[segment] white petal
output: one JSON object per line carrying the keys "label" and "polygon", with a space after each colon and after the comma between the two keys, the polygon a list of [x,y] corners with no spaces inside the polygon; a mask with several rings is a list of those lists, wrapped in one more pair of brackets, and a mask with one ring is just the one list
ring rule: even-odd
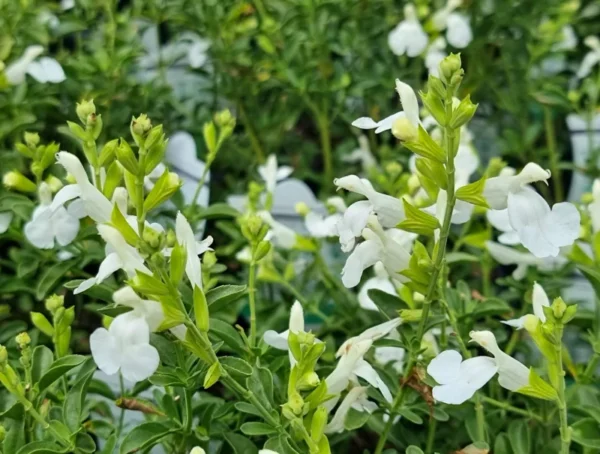
{"label": "white petal", "polygon": [[33,214],[32,220],[25,225],[24,232],[28,241],[36,247],[42,249],[50,249],[54,247],[54,233],[50,225],[52,214],[52,210],[48,207],[38,206]]}
{"label": "white petal", "polygon": [[384,399],[388,402],[392,402],[393,398],[391,393],[387,385],[385,384],[376,371],[365,359],[358,361],[353,371],[355,375],[362,378],[367,381],[370,385],[380,390]]}
{"label": "white petal", "polygon": [[159,354],[155,347],[148,344],[132,345],[123,351],[123,363],[121,366],[121,372],[124,378],[131,382],[138,382],[150,377],[156,370],[160,362]]}
{"label": "white petal", "polygon": [[108,277],[123,267],[123,263],[119,257],[118,253],[114,252],[106,256],[104,260],[101,262],[96,278],[96,284],[100,284],[102,282]]}
{"label": "white petal", "polygon": [[462,357],[460,353],[454,350],[446,350],[435,357],[429,364],[427,368],[427,373],[437,381],[440,385],[455,383],[460,377],[460,370],[462,359]]}
{"label": "white petal", "polygon": [[352,233],[354,238],[361,235],[362,230],[366,227],[369,216],[373,211],[373,207],[370,201],[358,201],[349,206],[343,216],[344,225],[348,227]]}
{"label": "white petal", "polygon": [[498,381],[501,386],[512,391],[516,391],[528,385],[529,383],[529,369],[517,360],[503,352],[499,352],[501,354],[495,357],[498,368],[498,375],[499,373]]}
{"label": "white petal", "polygon": [[81,191],[79,185],[75,184],[70,184],[72,185],[67,185],[61,188],[55,195],[51,205],[50,206],[51,210],[55,210],[62,206],[67,202],[81,196]]}
{"label": "white petal", "polygon": [[405,112],[401,111],[387,117],[383,119],[377,124],[377,128],[375,131],[376,134],[387,131],[392,129],[394,123],[397,119],[402,118],[406,116]]}
{"label": "white petal", "polygon": [[283,180],[290,176],[293,172],[295,168],[288,166],[282,166],[277,169],[276,176],[276,180],[279,181]]}
{"label": "white petal", "polygon": [[374,129],[378,127],[378,123],[373,120],[372,118],[368,117],[360,117],[352,122],[351,126],[357,127],[361,129]]}
{"label": "white petal", "polygon": [[502,321],[500,322],[502,323],[512,327],[518,330],[523,329],[526,316],[523,316],[517,319],[513,319]]}
{"label": "white petal", "polygon": [[402,106],[407,118],[415,128],[419,123],[419,107],[417,98],[415,93],[413,89],[407,84],[403,82],[396,78],[396,90],[399,95]]}
{"label": "white petal", "polygon": [[0,212],[0,234],[5,233],[8,229],[13,218],[13,216],[12,212]]}
{"label": "white petal", "polygon": [[115,374],[119,369],[121,365],[121,352],[114,337],[104,328],[98,328],[90,335],[90,348],[94,360],[100,369],[105,373],[109,375]]}
{"label": "white petal", "polygon": [[514,232],[514,230],[510,223],[508,212],[508,209],[500,210],[495,210],[491,209],[486,212],[486,216],[491,225],[497,229],[503,232]]}
{"label": "white petal", "polygon": [[544,235],[553,245],[558,247],[569,246],[573,244],[578,239],[580,231],[580,214],[575,205],[567,202],[563,202],[553,205],[551,213],[549,213],[542,224],[542,228]]}
{"label": "white petal", "polygon": [[349,344],[341,356],[334,370],[326,379],[328,393],[333,394],[338,394],[347,387],[353,370],[354,370],[356,364],[364,355],[372,345],[372,340],[364,340]]}
{"label": "white petal", "polygon": [[510,265],[514,264],[521,265],[537,265],[537,259],[532,254],[521,252],[513,248],[507,247],[491,241],[487,241],[486,246],[491,256],[499,263],[503,265]]}
{"label": "white petal", "polygon": [[28,47],[20,58],[8,65],[4,73],[9,83],[13,85],[17,85],[24,82],[26,73],[29,66],[43,51],[45,49],[40,45],[34,45]]}
{"label": "white petal", "polygon": [[457,200],[452,214],[451,221],[454,224],[459,225],[468,222],[471,218],[475,206],[470,203],[461,200]]}
{"label": "white petal", "polygon": [[176,219],[176,235],[178,240],[186,249],[187,253],[185,271],[188,278],[192,286],[196,286],[201,289],[203,288],[202,280],[201,263],[196,248],[196,240],[192,229],[186,218],[179,212]]}
{"label": "white petal", "polygon": [[278,333],[273,330],[269,330],[264,333],[263,338],[264,342],[268,345],[274,348],[281,350],[289,350],[288,341],[288,331],[282,333]]}
{"label": "white petal", "polygon": [[543,323],[547,320],[543,310],[543,307],[549,307],[550,303],[549,299],[545,291],[542,286],[535,282],[533,288],[532,297],[533,309],[534,315],[540,319]]}
{"label": "white petal", "polygon": [[510,223],[514,230],[519,231],[527,226],[537,226],[543,220],[546,215],[550,213],[550,207],[543,197],[529,187],[526,187],[521,190],[509,193],[508,198],[508,212]]}
{"label": "white petal", "polygon": [[498,370],[496,363],[492,358],[482,356],[480,357],[471,358],[463,361],[460,367],[460,377],[461,381],[465,381],[477,390],[484,386],[496,373]]}
{"label": "white petal", "polygon": [[449,44],[460,49],[465,48],[473,40],[473,36],[468,18],[464,15],[457,13],[451,13],[448,17],[446,22],[447,26],[446,38]]}
{"label": "white petal", "polygon": [[344,423],[350,409],[355,402],[362,399],[366,396],[366,387],[355,387],[348,393],[336,411],[334,416],[325,429],[325,433],[336,433],[344,431]]}
{"label": "white petal", "polygon": [[584,57],[577,72],[577,77],[582,79],[588,76],[592,71],[593,67],[597,65],[600,61],[600,53],[596,51],[592,51],[587,53]]}
{"label": "white petal", "polygon": [[53,233],[57,241],[61,246],[65,246],[71,243],[76,238],[80,225],[79,219],[70,215],[64,207],[60,207],[52,214],[51,221]]}
{"label": "white petal", "polygon": [[342,280],[345,287],[350,288],[357,286],[360,281],[363,271],[367,268],[375,264],[379,259],[381,253],[380,246],[376,241],[369,240],[359,244],[349,256],[342,271]]}
{"label": "white petal", "polygon": [[29,65],[27,72],[39,82],[44,83],[48,82],[53,83],[58,83],[63,82],[66,78],[64,71],[60,64],[55,59],[48,57],[42,57],[37,61]]}
{"label": "white petal", "polygon": [[97,281],[95,277],[94,277],[83,281],[73,292],[75,295],[84,292],[93,286],[96,285]]}
{"label": "white petal", "polygon": [[474,395],[477,390],[478,389],[464,382],[455,382],[450,384],[433,387],[432,391],[434,399],[439,402],[454,405],[459,405],[467,401]]}
{"label": "white petal", "polygon": [[368,198],[373,206],[373,210],[382,226],[386,228],[392,228],[405,219],[406,217],[402,200],[392,196],[373,191]]}
{"label": "white petal", "polygon": [[295,301],[292,307],[290,312],[289,329],[290,331],[295,333],[304,331],[304,317],[303,310],[302,306],[299,301]]}
{"label": "white petal", "polygon": [[83,185],[89,182],[88,176],[80,160],[74,155],[70,153],[63,151],[59,151],[56,156],[58,163],[62,165],[76,180],[79,185]]}

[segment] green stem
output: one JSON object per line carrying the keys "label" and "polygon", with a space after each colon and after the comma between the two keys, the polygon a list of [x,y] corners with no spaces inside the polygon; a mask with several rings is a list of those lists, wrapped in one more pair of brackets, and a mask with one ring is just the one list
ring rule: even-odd
{"label": "green stem", "polygon": [[197,200],[201,191],[204,186],[206,178],[208,174],[210,168],[210,164],[207,162],[205,165],[203,172],[199,181],[196,187],[192,201],[190,207],[188,208],[190,215],[194,212],[193,211],[197,204]]}
{"label": "green stem", "polygon": [[598,366],[598,364],[600,361],[600,353],[594,353],[592,357],[589,361],[586,368],[581,377],[581,381],[585,383],[592,382],[593,378]]}
{"label": "green stem", "polygon": [[[256,303],[256,263],[253,256],[253,258],[249,266],[248,294],[249,298],[250,318],[250,334],[249,341],[250,347],[254,347],[256,343],[257,332]],[[254,257],[256,250],[256,245],[252,246]]]}
{"label": "green stem", "polygon": [[475,405],[476,416],[477,428],[477,433],[478,441],[486,441],[485,423],[485,419],[484,408],[482,402],[482,398],[480,393],[476,393],[475,400],[476,400]]}
{"label": "green stem", "polygon": [[433,448],[435,440],[437,421],[435,418],[431,417],[428,429],[428,434],[425,452],[425,454],[430,454],[433,452]]}
{"label": "green stem", "polygon": [[495,399],[485,396],[481,396],[481,400],[486,403],[501,409],[533,419],[539,422],[544,422],[544,419],[540,416],[536,414],[531,412],[511,405],[506,402],[499,401]]}
{"label": "green stem", "polygon": [[190,392],[187,388],[184,388],[184,393],[183,393],[185,413],[184,416],[184,434],[190,434],[192,426],[193,420],[192,394]]}
{"label": "green stem", "polygon": [[243,122],[250,140],[251,145],[256,155],[257,161],[262,164],[265,160],[265,153],[262,148],[260,141],[252,123],[250,120],[242,103],[238,101],[238,111]]}
{"label": "green stem", "polygon": [[138,175],[136,175],[136,199],[135,203],[139,237],[142,239],[145,223],[146,214],[144,210],[144,189],[145,167],[146,151],[144,147],[139,147],[139,164]]}
{"label": "green stem", "polygon": [[[451,224],[451,220],[456,200],[455,195],[455,172],[454,159],[457,146],[455,130],[446,125],[444,129],[444,141],[446,156],[447,194],[447,201],[439,239],[436,249],[432,273],[423,304],[422,314],[417,333],[417,345],[421,344],[426,328],[431,304],[434,298],[438,284],[438,279],[443,266]],[[394,421],[394,415],[402,403],[404,394],[404,385],[392,403],[391,413],[377,444],[374,454],[382,454],[390,431]],[[449,121],[452,115],[453,91],[448,87],[445,101],[446,117]],[[411,350],[404,377],[409,378],[417,361],[416,352]]]}
{"label": "green stem", "polygon": [[564,196],[560,169],[559,165],[560,159],[559,153],[556,141],[556,134],[552,116],[552,110],[548,107],[544,107],[544,121],[547,146],[548,146],[550,162],[550,169],[552,174],[552,178],[555,203],[561,202],[564,200]]}
{"label": "green stem", "polygon": [[323,153],[324,171],[325,178],[324,187],[327,188],[333,184],[333,167],[332,156],[329,118],[325,112],[317,117],[317,123],[319,131],[321,148]]}
{"label": "green stem", "polygon": [[62,444],[69,448],[72,448],[70,441],[62,437],[62,436],[53,426],[49,424],[41,414],[37,412],[33,405],[25,396],[21,395],[15,395],[17,399],[24,407],[24,408],[31,416],[42,428],[45,431],[49,431],[53,436],[57,440]]}
{"label": "green stem", "polygon": [[571,439],[572,430],[568,424],[568,413],[565,394],[565,373],[562,364],[562,343],[563,325],[559,322],[556,326],[556,337],[558,340],[555,344],[555,350],[556,360],[559,367],[558,370],[561,376],[556,379],[556,389],[558,396],[557,405],[559,412],[560,422],[561,454],[569,454],[569,450]]}

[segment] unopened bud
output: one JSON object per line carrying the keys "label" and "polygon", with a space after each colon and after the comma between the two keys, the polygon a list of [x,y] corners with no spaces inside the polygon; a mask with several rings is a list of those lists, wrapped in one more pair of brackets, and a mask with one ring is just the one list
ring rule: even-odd
{"label": "unopened bud", "polygon": [[5,430],[4,426],[0,425],[0,443],[1,443],[5,440],[6,436],[6,428]]}
{"label": "unopened bud", "polygon": [[305,202],[297,202],[295,206],[295,212],[304,217],[310,212],[310,208],[308,206]]}
{"label": "unopened bud", "polygon": [[302,398],[299,393],[293,393],[290,397],[287,404],[295,415],[298,416],[302,414],[304,406],[304,402]]}
{"label": "unopened bud", "polygon": [[567,306],[565,302],[559,297],[554,300],[551,307],[555,318],[558,320],[562,319],[563,315],[564,315],[566,310],[567,310]]}
{"label": "unopened bud", "polygon": [[225,127],[232,128],[235,126],[236,120],[228,109],[226,109],[220,112],[219,112],[214,115],[214,120],[217,125],[221,128]]}
{"label": "unopened bud", "polygon": [[1,345],[0,346],[0,367],[5,366],[8,360],[8,353],[5,346]]}
{"label": "unopened bud", "polygon": [[167,233],[166,238],[167,247],[172,247],[175,245],[176,241],[176,235],[174,231],[173,230],[169,230]]}
{"label": "unopened bud", "polygon": [[449,84],[455,75],[461,72],[461,59],[460,54],[455,54],[451,53],[451,54],[443,59],[439,66],[440,74],[443,81],[447,84]]}
{"label": "unopened bud", "polygon": [[59,191],[63,186],[63,184],[61,180],[56,177],[52,175],[49,175],[45,180],[46,183],[52,192],[55,193]]}
{"label": "unopened bud", "polygon": [[152,126],[151,121],[146,114],[141,114],[136,118],[134,117],[131,122],[130,128],[133,136],[143,137],[151,130]]}
{"label": "unopened bud", "polygon": [[26,132],[24,134],[24,140],[27,146],[31,148],[36,148],[37,146],[40,142],[40,138],[38,133]]}
{"label": "unopened bud", "polygon": [[3,179],[3,184],[7,189],[16,190],[21,192],[32,193],[36,192],[37,186],[30,180],[18,171],[11,171],[4,174]]}
{"label": "unopened bud", "polygon": [[190,452],[190,454],[206,454],[205,450],[203,448],[196,446]]}
{"label": "unopened bud", "polygon": [[422,316],[422,310],[420,309],[408,309],[404,310],[400,310],[399,313],[401,319],[406,322],[416,322],[421,320]]}
{"label": "unopened bud", "polygon": [[203,265],[207,267],[207,268],[211,268],[217,263],[217,259],[216,254],[214,251],[208,251],[203,254]]}
{"label": "unopened bud", "polygon": [[263,221],[262,220],[258,215],[252,214],[247,217],[246,222],[246,226],[248,230],[248,231],[252,236],[253,237],[257,237],[263,225]]}
{"label": "unopened bud", "polygon": [[396,161],[390,161],[385,164],[385,172],[393,177],[395,177],[401,174],[403,170],[403,165]]}
{"label": "unopened bud", "polygon": [[46,299],[45,302],[45,306],[48,311],[52,313],[53,313],[60,308],[64,306],[64,296],[55,294]]}
{"label": "unopened bud", "polygon": [[29,346],[31,342],[31,338],[27,332],[22,332],[17,335],[15,339],[20,349],[23,349]]}
{"label": "unopened bud", "polygon": [[91,100],[85,100],[80,103],[77,103],[76,108],[76,113],[78,117],[82,124],[87,125],[90,121],[93,122],[95,118],[96,108],[93,99]]}
{"label": "unopened bud", "polygon": [[528,314],[524,317],[523,321],[523,325],[524,329],[528,331],[530,333],[535,333],[537,330],[540,320],[539,318],[532,314]]}
{"label": "unopened bud", "polygon": [[159,246],[160,242],[160,233],[153,229],[147,226],[146,227],[143,232],[143,239],[148,245],[154,249],[155,249]]}
{"label": "unopened bud", "polygon": [[319,406],[314,412],[311,424],[311,437],[316,443],[322,438],[324,431],[326,424],[327,426],[328,413],[327,409],[323,406]]}
{"label": "unopened bud", "polygon": [[319,384],[320,380],[317,374],[313,371],[305,373],[298,381],[297,384],[297,390],[308,390],[314,388]]}
{"label": "unopened bud", "polygon": [[392,129],[392,134],[397,138],[402,141],[407,141],[409,142],[417,140],[418,136],[418,131],[416,127],[411,123],[409,119],[405,117],[401,117],[396,120],[393,124]]}

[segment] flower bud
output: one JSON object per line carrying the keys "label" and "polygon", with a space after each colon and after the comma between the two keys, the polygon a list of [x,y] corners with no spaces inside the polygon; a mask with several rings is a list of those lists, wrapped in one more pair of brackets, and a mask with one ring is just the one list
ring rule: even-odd
{"label": "flower bud", "polygon": [[297,390],[309,390],[318,386],[320,380],[318,376],[314,371],[311,371],[306,373],[298,380],[297,385]]}
{"label": "flower bud", "polygon": [[308,206],[305,202],[297,202],[295,206],[295,212],[304,217],[310,212],[310,208]]}
{"label": "flower bud", "polygon": [[36,192],[37,186],[30,180],[18,171],[15,170],[5,173],[3,177],[3,184],[7,189],[16,190],[21,192],[32,193]]}
{"label": "flower bud", "polygon": [[24,135],[24,140],[27,146],[31,148],[35,148],[40,142],[40,138],[38,133],[25,132]]}
{"label": "flower bud", "polygon": [[179,189],[182,184],[182,182],[177,173],[165,171],[156,182],[154,186],[147,196],[144,202],[144,210],[149,211],[167,200]]}
{"label": "flower bud", "polygon": [[59,191],[63,186],[63,185],[62,181],[53,175],[49,175],[45,180],[46,183],[52,192],[53,193],[55,193]]}
{"label": "flower bud", "polygon": [[95,117],[96,112],[96,108],[93,99],[89,100],[85,100],[80,103],[76,103],[76,113],[81,123],[87,125],[91,115],[92,117],[92,122]]}
{"label": "flower bud", "polygon": [[27,332],[22,332],[17,335],[15,339],[18,345],[21,350],[29,346],[31,342],[31,338]]}
{"label": "flower bud", "polygon": [[143,240],[150,245],[150,247],[154,249],[158,248],[158,247],[160,243],[160,236],[161,234],[155,230],[147,226],[146,227],[143,232]]}
{"label": "flower bud", "polygon": [[202,261],[204,266],[205,266],[209,269],[213,267],[217,263],[217,259],[216,254],[214,251],[208,251],[203,254],[203,259]]}
{"label": "flower bud", "polygon": [[292,394],[289,398],[288,403],[285,405],[289,405],[290,409],[292,410],[293,414],[297,416],[302,415],[304,407],[304,402],[302,398],[298,392]]}
{"label": "flower bud", "polygon": [[422,316],[422,310],[420,309],[407,309],[405,310],[401,310],[400,309],[399,314],[402,320],[406,322],[416,322],[421,320]]}
{"label": "flower bud", "polygon": [[208,389],[218,381],[221,375],[221,369],[220,365],[218,361],[215,361],[210,367],[207,372],[205,376],[203,385],[205,389]]}
{"label": "flower bud", "polygon": [[64,296],[55,294],[46,299],[45,302],[45,306],[47,310],[51,313],[55,312],[60,308],[64,306]]}
{"label": "flower bud", "polygon": [[217,149],[217,134],[215,126],[212,121],[204,124],[203,129],[203,135],[206,146],[208,150],[209,155],[216,153]]}
{"label": "flower bud", "polygon": [[442,81],[448,85],[455,87],[457,87],[461,80],[464,73],[461,67],[461,59],[460,54],[454,54],[452,53],[443,60],[442,61],[439,66],[439,70]]}
{"label": "flower bud", "polygon": [[0,346],[0,368],[1,368],[6,365],[7,361],[8,361],[8,353],[5,346],[1,345]]}
{"label": "flower bud", "polygon": [[196,446],[190,452],[190,454],[206,454],[205,450],[203,448]]}
{"label": "flower bud", "polygon": [[221,128],[229,128],[233,129],[236,123],[236,120],[228,109],[219,112],[214,115],[214,120],[217,126]]}
{"label": "flower bud", "polygon": [[255,252],[254,261],[257,262],[261,260],[268,254],[271,249],[271,245],[272,244],[267,241],[261,241],[257,247]]}
{"label": "flower bud", "polygon": [[553,301],[552,305],[551,305],[554,317],[558,320],[562,319],[567,309],[567,306],[563,299],[559,297]]}
{"label": "flower bud", "polygon": [[166,239],[167,247],[174,247],[177,241],[175,232],[172,230],[168,230],[167,232]]}
{"label": "flower bud", "polygon": [[147,149],[149,149],[159,142],[159,141],[164,139],[163,127],[162,124],[156,126],[152,128],[148,134],[144,144]]}
{"label": "flower bud", "polygon": [[263,221],[259,216],[255,214],[250,214],[246,219],[246,227],[252,238],[256,238],[259,234],[263,225]]}
{"label": "flower bud", "polygon": [[118,145],[114,148],[114,152],[119,163],[129,172],[134,175],[137,175],[138,171],[138,162],[136,157],[133,151],[128,142],[123,139],[121,139]]}
{"label": "flower bud", "polygon": [[327,426],[328,413],[327,409],[323,406],[319,406],[314,412],[311,424],[311,432],[310,434],[312,439],[317,442],[322,438],[326,424]]}
{"label": "flower bud", "polygon": [[457,129],[469,122],[475,113],[478,105],[471,102],[469,94],[460,102],[457,108],[453,111],[449,126],[454,129]]}
{"label": "flower bud", "polygon": [[143,145],[146,134],[151,130],[152,126],[151,121],[146,114],[141,114],[137,117],[132,118],[130,126],[130,130],[133,137],[137,145],[139,146]]}
{"label": "flower bud", "polygon": [[113,139],[105,144],[102,149],[99,155],[98,162],[100,166],[102,166],[111,160],[114,155],[119,144],[119,139]]}
{"label": "flower bud", "polygon": [[6,428],[5,430],[4,426],[0,425],[0,443],[1,443],[5,440],[6,436]]}
{"label": "flower bud", "polygon": [[392,129],[392,134],[401,141],[405,141],[409,142],[417,140],[418,136],[418,131],[416,127],[405,117],[401,117],[396,120],[393,124]]}

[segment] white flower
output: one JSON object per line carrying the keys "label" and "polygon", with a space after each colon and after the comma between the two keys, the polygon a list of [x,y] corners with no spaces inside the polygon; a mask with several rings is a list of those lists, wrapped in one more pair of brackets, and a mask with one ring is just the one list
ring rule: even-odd
{"label": "white flower", "polygon": [[342,272],[342,280],[344,285],[348,288],[352,288],[359,284],[363,271],[367,268],[374,265],[378,262],[382,263],[386,271],[394,281],[402,282],[407,279],[399,273],[407,268],[410,260],[410,253],[394,237],[394,233],[389,231],[384,231],[374,215],[369,217],[368,228],[363,229],[362,235],[365,241],[359,244],[348,257]]}
{"label": "white flower", "polygon": [[354,202],[344,213],[343,218],[338,224],[338,231],[343,252],[349,252],[354,246],[355,242],[355,238],[361,235],[362,231],[366,226],[370,215],[375,213],[381,225],[386,228],[390,228],[394,227],[405,218],[404,208],[402,200],[376,191],[367,179],[362,179],[355,175],[350,175],[345,177],[339,178],[334,180],[334,184],[338,187],[364,196],[369,200]]}
{"label": "white flower", "polygon": [[405,54],[410,57],[415,57],[421,54],[426,49],[429,38],[423,29],[418,19],[414,5],[408,3],[404,8],[404,20],[397,25],[388,35],[388,44],[393,53],[399,56]]}
{"label": "white flower", "polygon": [[355,149],[351,152],[343,156],[342,160],[345,162],[361,162],[363,172],[368,172],[372,168],[377,167],[377,162],[375,158],[371,152],[368,139],[365,135],[362,134],[358,137],[359,147]]}
{"label": "white flower", "polygon": [[[391,366],[397,374],[401,374],[403,369],[405,354],[406,354],[405,349],[400,347],[386,346],[381,347],[376,347],[374,350],[374,358],[376,362],[382,366]],[[400,336],[398,332],[394,330],[385,338],[387,339],[400,340]]]}
{"label": "white flower", "polygon": [[276,349],[289,351],[289,357],[292,369],[296,365],[296,360],[289,349],[288,338],[290,332],[296,333],[300,332],[304,332],[304,316],[301,304],[297,301],[295,301],[291,309],[290,313],[289,326],[288,330],[278,333],[273,330],[269,330],[264,333],[263,339],[266,344]]}
{"label": "white flower", "polygon": [[69,201],[75,199],[80,199],[79,205],[83,205],[82,210],[97,223],[105,223],[110,221],[113,205],[89,180],[86,171],[78,158],[74,154],[62,151],[57,154],[57,160],[75,179],[77,183],[64,186],[57,192],[51,205],[51,209],[55,211]]}
{"label": "white flower", "polygon": [[59,245],[64,246],[69,244],[74,240],[78,233],[80,224],[79,219],[71,214],[62,205],[53,211],[51,208],[52,197],[51,190],[47,183],[42,182],[39,188],[39,196],[40,204],[34,210],[32,214],[32,219],[25,225],[24,230],[25,235],[29,242],[39,249],[50,249],[55,247],[55,240]]}
{"label": "white flower", "polygon": [[559,253],[561,247],[571,245],[579,237],[580,225],[580,213],[574,205],[568,202],[557,203],[551,208],[542,196],[529,187],[525,187],[519,191],[508,193],[508,214],[511,225],[518,234],[521,244],[527,248],[532,254],[539,258],[556,257]]}
{"label": "white flower", "polygon": [[447,55],[445,51],[446,46],[446,42],[443,37],[439,37],[431,43],[427,50],[425,58],[425,65],[427,68],[430,75],[437,77],[439,77],[439,65]]}
{"label": "white flower", "polygon": [[[543,310],[543,307],[550,307],[550,302],[548,297],[542,286],[535,282],[533,287],[532,298],[533,308],[533,317],[535,317],[542,323],[546,322],[546,317]],[[517,319],[507,320],[501,322],[517,329],[523,329],[526,319],[532,316],[530,313]]]}
{"label": "white flower", "polygon": [[517,391],[529,384],[529,369],[524,365],[501,350],[498,345],[493,333],[489,331],[471,331],[470,336],[472,341],[477,343],[493,355],[498,371],[498,381],[501,386],[511,391]]}
{"label": "white flower", "polygon": [[11,212],[0,212],[0,234],[5,233],[8,229],[13,218],[13,213]]}
{"label": "white flower", "polygon": [[374,267],[375,276],[369,279],[362,285],[358,295],[358,300],[361,307],[368,310],[378,310],[377,306],[368,295],[368,291],[372,289],[377,289],[391,295],[396,295],[396,289],[390,280],[389,276],[381,262],[377,262]]}
{"label": "white flower", "polygon": [[262,220],[270,226],[270,239],[275,246],[285,249],[292,249],[296,243],[297,235],[295,231],[281,223],[275,220],[269,212],[264,210],[257,213]]}
{"label": "white flower", "polygon": [[61,0],[61,9],[64,11],[71,9],[74,7],[75,7],[75,0]]}
{"label": "white flower", "polygon": [[266,164],[258,166],[258,171],[260,176],[265,183],[266,188],[269,193],[273,193],[278,182],[289,177],[293,171],[293,168],[289,166],[284,166],[278,167],[276,155],[272,154],[267,159]]}
{"label": "white flower", "polygon": [[[351,343],[341,356],[335,368],[326,379],[327,389],[328,394],[337,395],[346,389],[350,381],[354,370],[359,362],[372,345],[373,341],[369,339]],[[330,409],[334,407],[336,402],[330,400],[324,404]]]}
{"label": "white flower", "polygon": [[186,259],[185,272],[193,288],[196,287],[203,289],[201,266],[199,255],[209,250],[214,238],[210,236],[200,242],[197,241],[191,226],[183,214],[179,211],[176,218],[176,236],[178,243],[186,249]]}
{"label": "white flower", "polygon": [[104,260],[101,263],[97,275],[84,281],[74,290],[74,294],[80,293],[102,282],[108,277],[120,269],[124,270],[130,278],[134,277],[137,271],[148,274],[152,274],[150,270],[144,265],[144,260],[135,248],[129,245],[118,230],[108,225],[98,225],[97,228],[102,238],[107,244],[106,248],[107,254]]}
{"label": "white flower", "polygon": [[491,208],[497,210],[507,209],[508,205],[508,194],[518,192],[531,183],[541,181],[546,182],[550,177],[550,172],[541,168],[538,164],[532,163],[528,163],[519,174],[515,175],[513,169],[509,168],[503,169],[499,176],[487,179],[484,188],[483,195]]}
{"label": "white flower", "polygon": [[434,358],[427,367],[427,371],[430,376],[434,378],[439,385],[433,387],[433,396],[435,400],[448,404],[459,405],[468,400],[494,376],[498,370],[498,367],[493,359],[488,357],[478,357],[467,359],[464,362],[460,353],[453,350],[446,350]]}
{"label": "white flower", "polygon": [[399,95],[403,110],[389,116],[378,122],[369,117],[361,117],[351,123],[352,125],[361,129],[375,129],[376,134],[392,129],[394,122],[400,118],[407,118],[411,125],[417,128],[420,122],[419,117],[419,109],[417,97],[413,89],[407,84],[402,82],[396,78],[396,90]]}
{"label": "white flower", "polygon": [[144,319],[133,313],[127,313],[118,316],[113,320],[108,330],[101,328],[96,329],[90,337],[90,348],[95,362],[104,373],[112,375],[120,371],[125,379],[132,382],[139,382],[151,376],[158,367],[160,359],[157,349],[149,344],[150,329]]}
{"label": "white flower", "polygon": [[433,24],[436,29],[441,31],[446,29],[446,39],[451,46],[461,49],[467,47],[472,40],[473,36],[468,17],[462,14],[453,12],[462,4],[462,0],[449,0],[445,7],[435,13],[432,19]]}
{"label": "white flower", "polygon": [[541,271],[551,271],[559,269],[568,262],[563,256],[549,257],[542,259],[536,257],[532,254],[525,252],[521,252],[513,248],[507,247],[491,241],[487,241],[486,246],[491,256],[499,263],[503,265],[517,265],[517,268],[513,271],[512,275],[516,280],[520,280],[524,278],[527,272],[529,266],[535,267]]}
{"label": "white flower", "polygon": [[207,62],[208,58],[207,52],[210,46],[210,42],[203,38],[194,35],[191,38],[191,42],[187,52],[187,57],[190,67],[195,68],[199,68],[203,66]]}
{"label": "white flower", "polygon": [[312,238],[325,238],[339,235],[338,234],[338,223],[343,220],[343,216],[339,213],[336,213],[326,216],[321,215],[311,210],[304,218],[304,224]]}
{"label": "white flower", "polygon": [[501,243],[507,245],[516,245],[520,243],[520,239],[518,234],[511,225],[508,213],[508,209],[498,210],[493,210],[491,209],[486,212],[487,221],[488,220],[492,226],[503,233],[499,235],[498,240]]}
{"label": "white flower", "polygon": [[13,85],[18,85],[23,83],[27,74],[31,75],[35,80],[41,83],[60,83],[66,79],[65,74],[61,66],[56,60],[49,57],[43,57],[36,61],[36,60],[43,52],[43,47],[39,45],[34,45],[28,47],[22,56],[6,68],[5,75],[9,83]]}
{"label": "white flower", "polygon": [[584,43],[591,49],[584,57],[577,72],[577,77],[581,79],[586,77],[590,74],[592,70],[600,61],[600,39],[595,36],[589,36],[585,38]]}
{"label": "white flower", "polygon": [[118,305],[122,305],[130,307],[133,309],[130,313],[137,315],[145,320],[151,332],[155,332],[164,320],[164,314],[161,305],[158,301],[146,300],[142,298],[129,286],[126,286],[113,293],[113,301]]}
{"label": "white flower", "polygon": [[[352,360],[352,367],[345,370],[348,380],[358,384],[358,377],[362,378],[367,381],[370,385],[380,390],[383,396],[388,402],[392,402],[392,396],[389,389],[372,366],[366,361],[363,358],[366,349],[360,357],[355,359],[355,350],[362,351],[365,341],[369,342],[369,349],[373,342],[386,336],[393,330],[399,326],[401,322],[401,318],[395,318],[366,330],[358,336],[353,337],[347,340],[341,345],[336,354],[336,357],[340,357],[341,364],[345,356],[351,356]],[[328,381],[328,392],[330,392]]]}
{"label": "white flower", "polygon": [[346,418],[351,408],[352,408],[360,412],[366,411],[370,414],[379,407],[376,403],[367,400],[367,388],[358,386],[351,389],[345,397],[335,413],[332,419],[325,428],[325,434],[338,433],[343,432]]}

